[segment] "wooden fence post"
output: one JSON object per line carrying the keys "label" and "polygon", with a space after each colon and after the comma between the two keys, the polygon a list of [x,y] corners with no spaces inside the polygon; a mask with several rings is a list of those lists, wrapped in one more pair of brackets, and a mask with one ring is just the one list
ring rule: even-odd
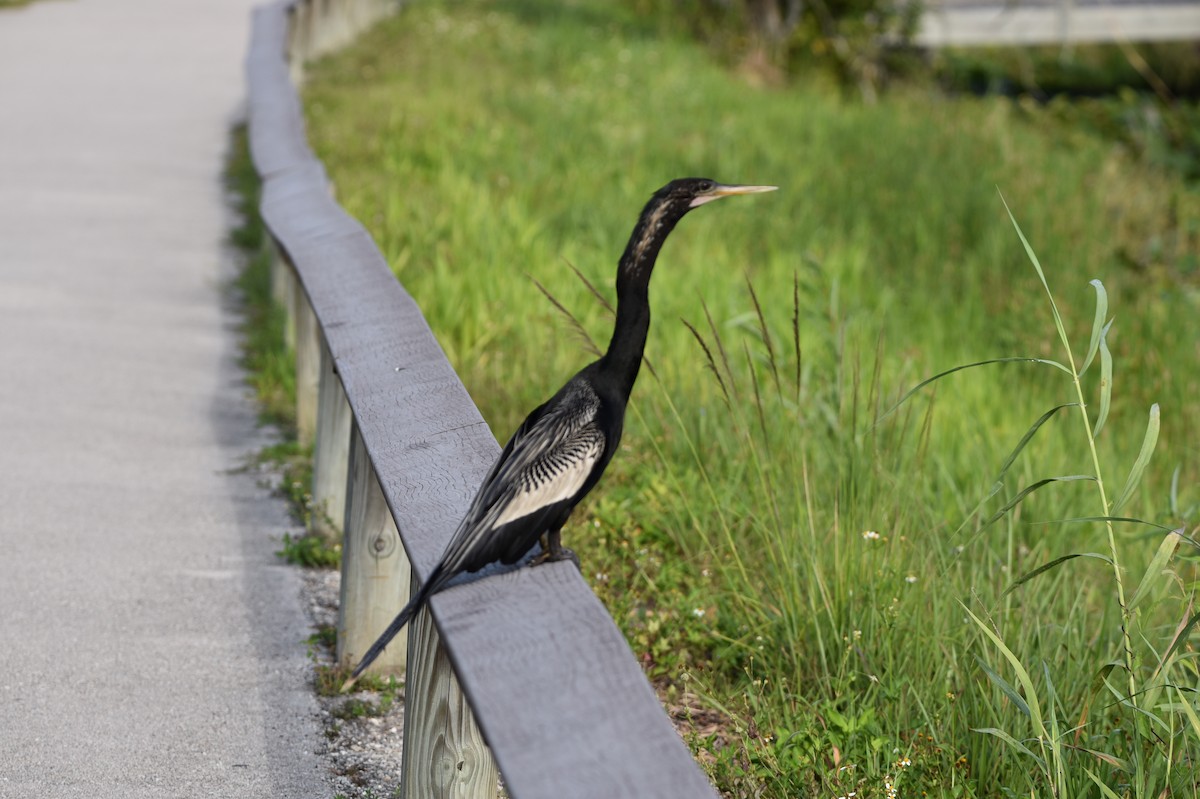
{"label": "wooden fence post", "polygon": [[295,344],[296,370],[295,385],[297,409],[297,438],[302,445],[312,444],[315,436],[319,393],[321,337],[319,325],[306,292],[298,282],[293,291],[293,309],[292,316],[295,321]]}
{"label": "wooden fence post", "polygon": [[293,296],[297,288],[298,280],[294,266],[281,247],[272,241],[270,263],[272,300],[285,312],[284,337],[286,346],[290,349],[294,349],[295,339],[294,301]]}
{"label": "wooden fence post", "polygon": [[413,618],[409,625],[408,654],[408,674],[405,685],[404,736],[401,795],[405,799],[493,799],[497,795],[499,772],[496,763],[477,726],[466,699],[459,686],[447,654],[442,646],[430,612],[427,606]]}
{"label": "wooden fence post", "polygon": [[352,414],[340,379],[334,369],[334,362],[324,336],[320,336],[320,369],[313,477],[313,505],[309,523],[313,530],[333,540],[340,540],[345,519],[346,495]]}
{"label": "wooden fence post", "polygon": [[[411,568],[357,426],[353,424],[348,466],[337,645],[337,660],[341,666],[354,666],[393,619],[410,596]],[[367,671],[372,674],[403,674],[407,657],[406,634],[403,630]]]}
{"label": "wooden fence post", "polygon": [[304,62],[311,54],[311,8],[309,3],[300,2],[291,6],[288,30],[287,57],[291,79],[294,86],[298,87],[302,85]]}

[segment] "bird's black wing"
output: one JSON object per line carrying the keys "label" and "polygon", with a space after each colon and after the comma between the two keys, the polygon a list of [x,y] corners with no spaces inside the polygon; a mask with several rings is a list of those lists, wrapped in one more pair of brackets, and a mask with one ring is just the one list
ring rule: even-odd
{"label": "bird's black wing", "polygon": [[578,496],[603,457],[606,439],[597,422],[600,400],[591,388],[581,383],[572,383],[549,402],[537,409],[515,433],[481,487],[443,556],[442,565],[446,575],[475,570],[503,558],[511,562],[515,536],[523,532],[533,534],[528,547],[544,530],[521,531],[521,521],[527,518],[531,525],[537,525],[546,511]]}
{"label": "bird's black wing", "polygon": [[453,577],[465,571],[475,571],[494,561],[514,562],[530,548],[544,530],[548,517],[559,521],[581,495],[599,465],[605,463],[606,438],[597,422],[601,402],[593,390],[581,381],[573,381],[548,402],[533,411],[510,440],[483,483],[435,570],[364,656],[352,675],[356,679],[375,659],[432,594],[444,587]]}

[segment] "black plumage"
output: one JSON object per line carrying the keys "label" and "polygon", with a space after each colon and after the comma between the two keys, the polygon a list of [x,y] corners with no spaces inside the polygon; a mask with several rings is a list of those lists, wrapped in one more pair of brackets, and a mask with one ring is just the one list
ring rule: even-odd
{"label": "black plumage", "polygon": [[701,177],[674,180],[656,192],[644,208],[619,263],[617,277],[617,313],[611,342],[603,356],[577,373],[554,396],[533,411],[519,427],[488,474],[434,571],[361,660],[352,676],[358,677],[429,598],[462,572],[475,572],[496,561],[511,565],[525,556],[544,534],[547,543],[541,560],[578,559],[560,544],[560,531],[578,502],[594,487],[614,454],[621,437],[626,405],[640,368],[650,320],[648,285],[659,251],[677,222],[692,209],[721,197],[769,191],[776,187],[724,185]]}

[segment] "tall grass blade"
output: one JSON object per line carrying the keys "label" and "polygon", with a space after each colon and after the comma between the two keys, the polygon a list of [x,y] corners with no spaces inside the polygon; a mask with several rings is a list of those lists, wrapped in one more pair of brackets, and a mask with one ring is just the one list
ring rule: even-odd
{"label": "tall grass blade", "polygon": [[1013,668],[1025,694],[1025,698],[1031,720],[1036,734],[1044,740],[1048,737],[1044,724],[1040,706],[1038,702],[1035,687],[1029,674],[1019,659],[997,634],[967,607],[965,603],[960,602],[966,613],[1001,652],[1005,658]]}
{"label": "tall grass blade", "polygon": [[1178,489],[1179,483],[1179,479],[1182,467],[1178,464],[1173,471],[1169,491],[1169,511],[1172,517],[1179,517]]}
{"label": "tall grass blade", "polygon": [[1096,310],[1088,350],[1083,363],[1078,372],[1080,377],[1086,372],[1095,357],[1101,340],[1102,334],[1106,329],[1105,321],[1107,316],[1108,300],[1106,291],[1100,279],[1093,279],[1089,283],[1096,290]]}
{"label": "tall grass blade", "polygon": [[603,353],[580,320],[557,299],[553,294],[534,277],[528,276],[537,288],[568,321],[572,328],[578,335],[588,351],[597,357]]}
{"label": "tall grass blade", "polygon": [[709,309],[707,303],[702,301],[701,305],[720,358],[720,363],[724,367],[725,373],[729,380],[731,394],[740,404],[740,397],[737,387],[737,382],[733,377],[730,361],[718,329]]}
{"label": "tall grass blade", "polygon": [[1105,799],[1123,799],[1111,789],[1095,775],[1095,773],[1085,767],[1084,770],[1087,775],[1099,788]]}
{"label": "tall grass blade", "polygon": [[1030,757],[1044,770],[1046,766],[1044,760],[1019,741],[1014,738],[1006,732],[997,728],[972,728],[973,732],[988,734],[999,738],[1015,750]]}
{"label": "tall grass blade", "polygon": [[778,364],[771,336],[758,298],[748,274],[745,277],[758,323],[760,333],[768,355],[768,361],[773,377],[778,395],[782,397],[782,388],[778,370]]}
{"label": "tall grass blade", "polygon": [[1101,667],[1094,676],[1083,701],[1083,706],[1077,726],[1075,737],[1077,742],[1080,738],[1090,713],[1090,709],[1095,697],[1099,695],[1105,686],[1108,676],[1118,664],[1114,662],[1110,662]]}
{"label": "tall grass blade", "polygon": [[1179,707],[1187,717],[1192,728],[1196,735],[1200,738],[1200,718],[1197,714],[1191,703],[1191,699],[1185,695],[1182,689],[1177,686],[1173,686],[1179,699]]}
{"label": "tall grass blade", "polygon": [[[1200,613],[1196,613],[1189,618],[1182,620],[1174,635],[1171,643],[1162,657],[1154,673],[1154,678],[1168,664],[1175,653],[1188,642],[1191,630],[1200,622]],[[1187,613],[1191,613],[1193,606],[1190,602]]]}
{"label": "tall grass blade", "polygon": [[[1029,243],[1002,194],[1001,199],[1028,257],[1035,269],[1049,299],[1055,324],[1059,337],[1069,354],[1071,350],[1069,340],[1063,322],[1039,259]],[[1076,374],[1071,370],[1067,370],[1074,378]]]}
{"label": "tall grass blade", "polygon": [[1180,536],[1173,530],[1164,537],[1145,572],[1139,585],[1128,605],[1131,613],[1149,593],[1152,588],[1161,578],[1163,569],[1179,545]]}
{"label": "tall grass blade", "polygon": [[1174,531],[1171,527],[1132,517],[1106,516],[1089,516],[1057,519],[1027,522],[1031,525],[1043,525],[1077,523],[1092,523],[1096,522],[1111,523],[1132,523],[1150,527],[1167,532]]}
{"label": "tall grass blade", "polygon": [[1028,357],[1007,357],[986,360],[958,366],[939,373],[922,381],[907,392],[890,408],[876,420],[876,425],[885,420],[910,398],[926,386],[952,374],[964,370],[993,364],[1016,363],[1037,363],[1052,366],[1071,375],[1071,370],[1059,362],[1047,359]]}
{"label": "tall grass blade", "polygon": [[975,656],[975,660],[989,678],[1014,704],[1021,713],[1027,717],[1031,717],[1031,713],[1025,700],[1021,697],[1019,692],[1007,681],[990,667],[982,658]]}
{"label": "tall grass blade", "polygon": [[1042,660],[1042,668],[1046,693],[1050,736],[1049,741],[1051,755],[1054,768],[1054,777],[1055,785],[1060,787],[1066,785],[1066,770],[1064,762],[1060,729],[1058,718],[1058,709],[1060,702],[1048,664]]}
{"label": "tall grass blade", "polygon": [[1114,514],[1131,498],[1139,483],[1154,451],[1158,438],[1160,426],[1160,416],[1159,405],[1156,403],[1151,406],[1147,428],[1141,449],[1124,487],[1121,493],[1110,509],[1110,513]]}
{"label": "tall grass blade", "polygon": [[1111,322],[1103,328],[1099,344],[1101,361],[1100,400],[1100,408],[1096,423],[1092,434],[1093,440],[1098,438],[1105,425],[1110,410],[1113,381],[1113,361],[1106,339],[1108,330],[1112,323]]}
{"label": "tall grass blade", "polygon": [[702,349],[706,359],[706,365],[715,377],[717,381],[727,406],[731,405],[731,399],[723,378],[710,349],[700,332],[686,319],[681,319],[682,323],[686,326]]}
{"label": "tall grass blade", "polygon": [[1028,495],[1049,484],[1059,482],[1069,482],[1083,480],[1093,481],[1097,478],[1090,475],[1068,475],[1045,478],[1027,486],[1023,489],[1011,500],[1003,506],[984,522],[984,527],[989,526],[1002,517],[1010,510],[1022,502]]}
{"label": "tall grass blade", "polygon": [[615,309],[611,303],[603,293],[599,291],[593,283],[571,262],[567,261],[568,265],[577,277],[608,313],[615,314]]}
{"label": "tall grass blade", "polygon": [[1107,556],[1097,553],[1071,553],[1057,558],[1024,574],[1016,580],[1001,595],[1005,596],[1020,586],[1037,576],[1048,571],[1061,564],[1076,558],[1092,558],[1100,560],[1111,566],[1113,561]]}
{"label": "tall grass blade", "polygon": [[760,389],[758,374],[754,367],[753,357],[750,352],[748,343],[743,339],[743,348],[751,383],[754,393],[754,402],[757,412],[764,441],[769,450],[771,437],[768,430],[765,411]]}
{"label": "tall grass blade", "polygon": [[1126,760],[1111,754],[1080,746],[1069,746],[1069,748],[1089,754],[1099,760],[1125,772],[1130,774],[1130,763]]}
{"label": "tall grass blade", "polygon": [[1057,412],[1065,408],[1078,407],[1078,403],[1066,403],[1054,407],[1046,412],[1031,426],[1005,461],[1000,470],[995,482],[1001,482],[1007,472],[1021,452],[1042,426]]}
{"label": "tall grass blade", "polygon": [[802,351],[800,339],[800,302],[798,273],[793,273],[793,304],[792,329],[795,363],[795,400],[798,406],[800,399],[802,380]]}

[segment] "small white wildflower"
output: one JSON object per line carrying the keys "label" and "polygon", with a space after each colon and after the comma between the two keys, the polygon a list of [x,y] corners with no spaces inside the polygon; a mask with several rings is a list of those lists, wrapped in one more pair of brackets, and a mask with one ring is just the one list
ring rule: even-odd
{"label": "small white wildflower", "polygon": [[864,540],[876,540],[880,538],[880,534],[876,531],[873,530],[863,531],[862,536]]}
{"label": "small white wildflower", "polygon": [[694,608],[692,612],[695,617],[699,618],[705,616],[706,611],[702,608]]}
{"label": "small white wildflower", "polygon": [[905,581],[909,584],[915,584],[918,580],[917,576],[911,574],[906,576]]}
{"label": "small white wildflower", "polygon": [[609,576],[605,573],[601,572],[597,572],[595,575],[595,579],[600,582],[606,582],[609,580]]}
{"label": "small white wildflower", "polygon": [[906,768],[911,766],[911,760],[907,757],[903,757],[899,762],[899,767]]}

